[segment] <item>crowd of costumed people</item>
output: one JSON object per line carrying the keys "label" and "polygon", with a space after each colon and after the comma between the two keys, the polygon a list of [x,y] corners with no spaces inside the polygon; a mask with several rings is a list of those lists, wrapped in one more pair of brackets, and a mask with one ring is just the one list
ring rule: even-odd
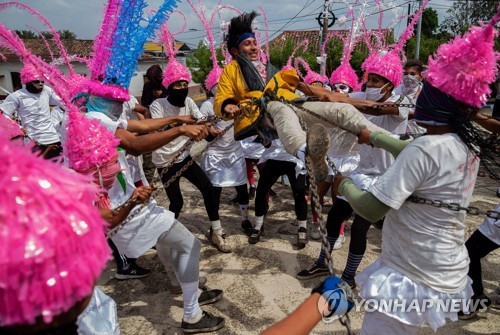
{"label": "crowd of costumed people", "polygon": [[[200,106],[188,95],[193,74],[178,58],[175,37],[188,27],[186,14],[176,9],[179,0],[163,0],[158,7],[150,11],[145,0],[108,0],[88,59],[69,54],[57,30],[40,12],[20,2],[1,2],[0,11],[21,10],[28,20],[40,22],[52,35],[52,41],[42,38],[51,58],[41,58],[11,29],[0,22],[0,52],[13,54],[24,64],[20,75],[24,87],[8,95],[0,105],[0,253],[0,333],[27,335],[120,334],[116,302],[95,284],[110,260],[114,260],[117,280],[140,279],[152,273],[135,261],[153,248],[166,272],[169,294],[182,296],[182,332],[191,334],[216,331],[225,327],[224,308],[213,314],[201,307],[222,300],[225,293],[200,273],[201,242],[180,219],[180,214],[194,209],[184,203],[180,181],[182,176],[200,192],[209,225],[198,223],[211,245],[222,253],[255,246],[264,235],[271,198],[286,201],[272,189],[280,179],[291,189],[295,216],[296,254],[314,239],[318,248],[314,262],[295,274],[297,281],[321,278],[297,309],[280,321],[257,330],[265,334],[309,334],[324,317],[340,317],[350,334],[349,315],[356,297],[372,301],[413,301],[422,306],[427,301],[461,301],[458,310],[446,310],[433,303],[427,309],[385,308],[382,303],[363,316],[360,334],[417,334],[424,324],[436,331],[450,321],[469,319],[485,308],[500,308],[500,298],[487,295],[483,286],[481,259],[500,246],[499,204],[489,210],[483,223],[467,238],[466,216],[479,172],[498,182],[500,121],[481,112],[491,94],[490,85],[497,80],[499,53],[494,50],[500,7],[490,20],[471,26],[468,31],[439,46],[426,63],[406,56],[405,47],[430,0],[426,0],[409,19],[405,31],[392,43],[386,33],[397,21],[383,27],[384,3],[377,0],[378,29],[367,29],[368,1],[351,4],[346,0],[346,31],[330,30],[319,49],[321,63],[333,45],[342,44],[338,66],[329,73],[318,73],[304,58],[314,41],[299,40],[281,70],[272,64],[267,17],[262,7],[249,13],[219,1],[211,12],[200,0],[185,0],[205,32],[211,67],[202,82],[207,98]],[[148,68],[140,102],[129,90],[147,41],[158,41],[165,53],[165,67],[157,63]],[[222,188],[235,189],[234,208],[241,222],[237,227],[249,242],[236,246],[229,233],[237,234],[230,221],[220,218]],[[367,232],[372,225],[382,230],[381,252],[373,263],[359,269],[367,248]],[[368,51],[359,71],[352,67],[352,54],[360,45]],[[351,227],[347,259],[341,259],[337,252],[347,240],[343,233],[347,223]],[[190,147],[203,140],[207,141],[200,157],[191,157]],[[231,17],[219,34],[213,30],[222,13]],[[324,197],[331,191],[334,204],[323,212]],[[78,74],[74,68],[75,61],[84,64],[89,75]],[[254,28],[259,14],[263,18],[265,30]],[[168,208],[156,198],[166,193]],[[334,267],[342,271],[340,277],[334,276]]]}

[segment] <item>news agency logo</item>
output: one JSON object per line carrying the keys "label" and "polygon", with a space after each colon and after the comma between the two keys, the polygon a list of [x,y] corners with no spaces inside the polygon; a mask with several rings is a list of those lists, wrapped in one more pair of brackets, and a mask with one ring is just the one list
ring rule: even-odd
{"label": "news agency logo", "polygon": [[[393,299],[351,299],[351,304],[354,304],[353,309],[357,312],[361,311],[368,312],[372,312],[377,311],[390,314],[395,313],[411,313],[413,312],[422,313],[429,311],[455,313],[461,311],[466,314],[470,311],[483,311],[488,308],[488,299],[401,299],[395,298]],[[327,291],[323,294],[323,299],[318,299],[318,309],[322,315],[323,322],[330,323],[336,320],[350,310],[346,291],[339,287],[338,289]]]}
{"label": "news agency logo", "polygon": [[346,291],[342,288],[336,288],[338,289],[326,291],[322,296],[325,299],[318,299],[318,309],[321,313],[323,322],[330,323],[336,320],[350,310],[350,305],[347,299],[348,295]]}

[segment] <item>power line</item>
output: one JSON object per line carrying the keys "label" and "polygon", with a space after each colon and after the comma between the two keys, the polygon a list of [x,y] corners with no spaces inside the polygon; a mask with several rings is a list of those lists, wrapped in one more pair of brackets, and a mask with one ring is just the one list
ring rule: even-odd
{"label": "power line", "polygon": [[[287,27],[292,21],[294,19],[304,10],[311,5],[314,0],[310,2],[309,0],[304,4],[304,5],[300,11],[285,24],[279,29],[279,31]],[[276,33],[273,34],[273,35],[268,38],[272,39],[274,36],[275,38]]]}

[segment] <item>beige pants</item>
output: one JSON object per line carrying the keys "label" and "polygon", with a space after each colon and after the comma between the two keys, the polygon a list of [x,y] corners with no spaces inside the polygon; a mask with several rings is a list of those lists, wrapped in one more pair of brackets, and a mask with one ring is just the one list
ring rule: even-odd
{"label": "beige pants", "polygon": [[[296,151],[306,143],[306,134],[302,129],[300,125],[298,115],[302,118],[308,126],[319,122],[328,128],[332,128],[332,125],[317,118],[299,109],[289,107],[281,102],[275,101],[267,103],[267,112],[271,115],[279,137],[286,151],[290,154],[296,156]],[[325,102],[305,102],[302,106],[340,126],[356,134],[360,132],[361,129],[366,128],[371,131],[381,131],[388,134],[386,130],[375,125],[366,119],[363,114],[350,104]],[[356,140],[355,136],[348,136],[351,134],[347,133],[343,140],[348,141]],[[342,145],[340,142],[332,145]]]}

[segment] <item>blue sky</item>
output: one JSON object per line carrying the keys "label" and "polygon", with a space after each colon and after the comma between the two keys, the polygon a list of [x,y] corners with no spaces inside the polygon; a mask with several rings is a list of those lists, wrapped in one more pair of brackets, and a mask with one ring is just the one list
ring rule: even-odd
{"label": "blue sky", "polygon": [[[97,32],[103,13],[104,1],[100,0],[23,0],[19,2],[27,4],[40,11],[52,24],[57,29],[65,29],[75,32],[80,39],[93,39]],[[324,0],[273,0],[263,2],[262,5],[268,17],[270,35],[274,36],[288,23],[284,30],[319,29],[316,17],[322,9]],[[178,40],[184,41],[191,45],[197,45],[198,41],[203,38],[204,34],[203,28],[189,6],[185,1],[180,1],[178,8],[186,14],[188,24],[185,32],[177,36]],[[31,25],[38,29],[42,29],[41,25],[28,14],[17,9],[10,9],[0,13],[0,21],[12,29],[29,29],[26,24]],[[259,2],[244,0],[225,0],[222,4],[228,4],[242,11],[258,10]],[[438,11],[440,22],[446,15],[446,9],[453,5],[453,1],[447,0],[431,0],[429,5]],[[408,2],[415,10],[418,2],[414,0],[382,0],[387,5],[393,4],[399,7],[399,14],[405,14],[408,9]],[[343,1],[333,0],[330,7],[338,18],[347,11]],[[179,15],[174,15],[169,23],[170,30],[175,31],[181,27],[183,23]],[[384,14],[384,26],[388,25],[394,20],[395,10],[387,10]],[[370,15],[367,23],[369,28],[377,28],[377,15]],[[397,37],[406,26],[406,20],[394,26]],[[204,0],[203,3],[210,12],[218,2],[211,0]],[[222,11],[221,20],[227,21],[233,16],[234,12]],[[375,12],[375,4],[374,0],[368,0],[367,13]],[[149,0],[150,8],[157,8],[162,0]],[[218,27],[221,22],[217,19],[215,23],[216,29],[216,37],[220,36]],[[258,27],[264,29],[261,15]],[[301,9],[303,9],[297,17],[290,21]],[[357,0],[346,0],[351,4]],[[336,25],[340,30],[342,27]]]}

